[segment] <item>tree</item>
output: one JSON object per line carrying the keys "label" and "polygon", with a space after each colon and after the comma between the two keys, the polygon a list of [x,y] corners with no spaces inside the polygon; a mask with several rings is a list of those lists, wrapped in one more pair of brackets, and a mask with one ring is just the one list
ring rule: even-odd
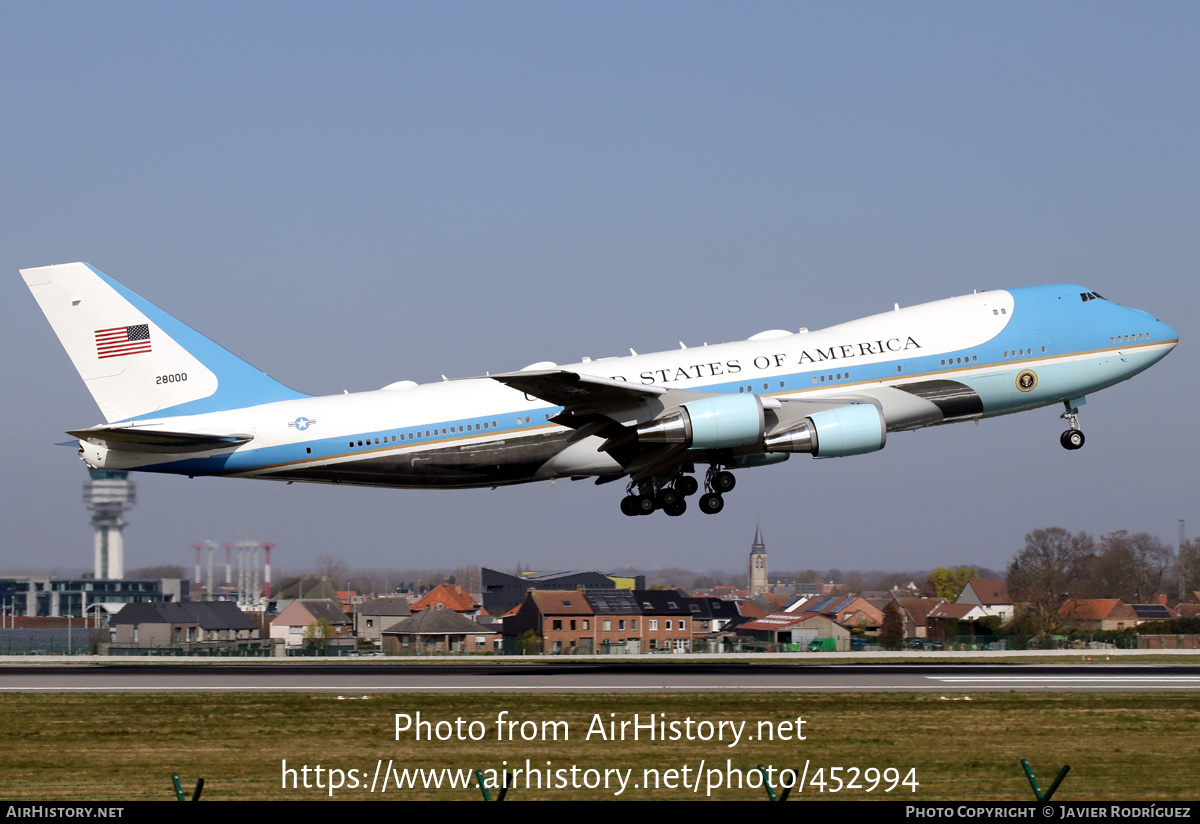
{"label": "tree", "polygon": [[312,646],[319,652],[323,652],[329,639],[335,636],[335,630],[332,624],[326,618],[321,618],[315,622],[305,627],[303,634],[303,638],[306,644]]}
{"label": "tree", "polygon": [[1024,547],[1009,564],[1006,575],[1006,586],[1014,602],[1024,604],[1028,624],[1038,636],[1055,629],[1057,612],[1071,595],[1076,584],[1081,580],[1085,566],[1093,556],[1094,542],[1084,531],[1074,535],[1063,529],[1055,527],[1031,531],[1026,535]]}
{"label": "tree", "polygon": [[953,603],[962,592],[968,582],[980,579],[977,571],[973,568],[962,566],[954,568],[939,567],[927,574],[925,585],[925,589],[931,592],[937,597],[942,597]]}
{"label": "tree", "polygon": [[883,611],[883,621],[880,633],[880,642],[884,649],[891,650],[901,649],[905,638],[904,623],[898,604],[893,600],[888,603]]}
{"label": "tree", "polygon": [[1194,540],[1182,544],[1177,554],[1175,566],[1175,575],[1181,599],[1200,587],[1200,541]]}
{"label": "tree", "polygon": [[150,566],[128,571],[127,578],[157,579],[166,578],[176,578],[181,579],[189,577],[184,567],[180,565],[169,564],[165,565]]}
{"label": "tree", "polygon": [[348,564],[340,558],[330,555],[321,555],[316,560],[318,575],[325,581],[332,581],[338,589],[346,582],[349,572]]}
{"label": "tree", "polygon": [[1160,591],[1166,571],[1172,567],[1174,560],[1174,551],[1155,536],[1142,532],[1126,538],[1134,564],[1132,571],[1139,603],[1148,603],[1154,595]]}
{"label": "tree", "polygon": [[518,654],[540,654],[543,650],[543,640],[536,631],[530,629],[520,634],[516,640],[516,647]]}
{"label": "tree", "polygon": [[843,595],[857,595],[867,588],[865,579],[861,574],[854,572],[846,574],[839,583],[835,589],[836,592]]}
{"label": "tree", "polygon": [[1093,562],[1089,564],[1086,585],[1082,592],[1085,597],[1108,598],[1119,598],[1127,603],[1147,603],[1162,585],[1165,573],[1173,565],[1173,550],[1148,533],[1129,534],[1123,530],[1103,536]]}

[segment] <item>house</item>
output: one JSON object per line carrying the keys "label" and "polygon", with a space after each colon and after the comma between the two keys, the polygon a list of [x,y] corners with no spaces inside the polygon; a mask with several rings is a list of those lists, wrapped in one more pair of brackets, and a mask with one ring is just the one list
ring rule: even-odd
{"label": "house", "polygon": [[1083,630],[1121,630],[1135,626],[1138,620],[1135,612],[1118,599],[1070,599],[1058,610],[1057,619],[1061,625]]}
{"label": "house", "polygon": [[1136,623],[1140,624],[1155,621],[1169,621],[1179,617],[1178,613],[1161,603],[1153,603],[1149,604],[1128,604],[1129,609],[1133,611],[1137,617]]}
{"label": "house", "polygon": [[353,609],[352,616],[354,633],[359,639],[368,640],[377,645],[382,641],[382,630],[412,615],[407,601],[399,596],[373,599],[357,605]]}
{"label": "house", "polygon": [[[601,636],[598,630],[595,613],[583,590],[561,591],[528,589],[523,603],[504,619],[504,636],[514,639],[527,632],[532,632],[542,639],[545,652],[557,654],[592,654],[600,644],[608,645],[615,640],[624,641],[625,625],[615,635],[610,617],[609,630]],[[602,592],[619,592],[615,589]]]}
{"label": "house", "polygon": [[129,603],[109,621],[112,642],[117,645],[156,647],[193,643],[200,640],[200,626],[198,620],[178,603]]}
{"label": "house", "polygon": [[391,625],[382,631],[383,651],[390,655],[483,653],[500,651],[502,635],[494,629],[482,627],[454,610],[442,607],[432,607],[420,611]]}
{"label": "house", "polygon": [[694,635],[702,635],[724,631],[727,626],[740,621],[741,616],[736,601],[723,599],[711,596],[702,596],[688,598],[689,610],[693,619],[692,631]]}
{"label": "house", "polygon": [[824,596],[819,598],[795,599],[780,611],[791,613],[808,613],[819,614],[849,630],[859,630],[870,635],[877,635],[882,627],[883,619],[882,611],[860,596]]}
{"label": "house", "polygon": [[645,589],[645,577],[623,578],[613,575],[606,575],[594,570],[578,570],[550,573],[527,573],[523,575],[511,575],[485,567],[481,568],[482,597],[484,609],[493,615],[502,615],[519,606],[524,600],[526,592],[531,588],[552,591],[619,589]]}
{"label": "house", "polygon": [[195,618],[200,628],[200,640],[208,642],[215,641],[242,641],[257,640],[260,635],[260,625],[240,610],[233,601],[206,601],[204,602],[184,602],[179,605]]}
{"label": "house", "polygon": [[946,599],[938,597],[900,597],[895,599],[904,621],[905,638],[928,638],[928,615],[936,608],[942,604],[946,603]]}
{"label": "house", "polygon": [[473,619],[479,616],[482,610],[482,605],[473,598],[461,585],[442,583],[433,589],[411,606],[411,612],[416,613],[431,608],[450,609],[469,619]]}
{"label": "house", "polygon": [[1194,603],[1181,602],[1175,609],[1177,616],[1183,618],[1189,618],[1200,617],[1200,604]]}
{"label": "house", "polygon": [[350,636],[352,625],[350,618],[344,613],[339,603],[331,599],[297,599],[290,602],[271,622],[270,637],[277,642],[282,642],[287,649],[301,649],[305,644],[304,631],[310,626],[318,624],[323,619],[329,623],[334,638],[346,638]]}
{"label": "house", "polygon": [[669,650],[676,653],[690,652],[693,632],[693,615],[691,599],[679,590],[637,590],[632,593],[644,619],[644,627],[639,639],[644,651]]}
{"label": "house", "polygon": [[617,589],[562,591],[530,590],[517,610],[504,618],[504,635],[513,639],[530,630],[543,639],[545,651],[552,654],[634,653],[664,650],[683,653],[691,649],[694,616],[691,600],[677,590],[631,590]]}
{"label": "house", "polygon": [[957,599],[956,603],[977,605],[983,608],[985,615],[999,617],[1003,623],[1012,618],[1014,611],[1014,606],[1003,581],[996,579],[982,579],[968,582]]}
{"label": "house", "polygon": [[110,643],[118,647],[158,648],[173,647],[191,653],[233,652],[263,649],[269,645],[262,642],[259,624],[239,610],[234,602],[222,601],[144,604],[128,604],[109,620]]}
{"label": "house", "polygon": [[[984,607],[977,604],[944,602],[934,607],[926,616],[926,638],[933,641],[953,643],[957,636],[970,633],[972,622],[989,616]],[[968,632],[959,632],[960,628]]]}
{"label": "house", "polygon": [[748,635],[758,640],[774,646],[780,651],[804,651],[815,638],[834,638],[837,651],[849,651],[851,633],[843,626],[824,616],[812,612],[796,613],[779,612],[745,623],[738,627],[739,634]]}

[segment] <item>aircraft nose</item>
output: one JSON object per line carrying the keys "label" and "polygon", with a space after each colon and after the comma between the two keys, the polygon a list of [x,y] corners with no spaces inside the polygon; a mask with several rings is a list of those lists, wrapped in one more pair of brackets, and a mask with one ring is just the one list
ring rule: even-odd
{"label": "aircraft nose", "polygon": [[1155,320],[1158,327],[1158,333],[1157,337],[1161,340],[1166,341],[1171,343],[1172,349],[1178,342],[1179,336],[1175,329],[1165,323]]}

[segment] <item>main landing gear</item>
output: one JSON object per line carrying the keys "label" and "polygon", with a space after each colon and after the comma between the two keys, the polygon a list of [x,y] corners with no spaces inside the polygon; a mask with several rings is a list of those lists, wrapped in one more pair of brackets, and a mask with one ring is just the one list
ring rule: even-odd
{"label": "main landing gear", "polygon": [[1062,433],[1060,437],[1060,443],[1066,450],[1076,450],[1082,447],[1085,442],[1084,434],[1079,427],[1078,418],[1078,408],[1071,406],[1069,401],[1064,401],[1065,412],[1060,417],[1068,421],[1070,428]]}
{"label": "main landing gear", "polygon": [[736,484],[736,477],[730,472],[718,469],[717,465],[711,465],[707,473],[705,486],[707,491],[700,499],[699,504],[701,511],[707,514],[715,514],[720,512],[724,506],[723,494],[732,490]]}
{"label": "main landing gear", "polygon": [[[660,509],[669,516],[676,517],[682,515],[687,509],[686,498],[699,492],[699,483],[694,477],[680,473],[668,482],[660,486],[655,480],[640,482],[630,482],[627,488],[627,494],[621,501],[621,511],[628,516],[648,515]],[[713,466],[707,472],[705,482],[705,494],[700,497],[699,507],[705,514],[714,514],[721,511],[724,505],[722,493],[732,490],[737,482],[733,474]]]}

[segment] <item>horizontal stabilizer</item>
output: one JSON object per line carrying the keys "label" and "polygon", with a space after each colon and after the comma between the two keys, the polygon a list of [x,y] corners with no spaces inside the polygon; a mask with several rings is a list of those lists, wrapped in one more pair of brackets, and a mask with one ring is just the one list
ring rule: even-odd
{"label": "horizontal stabilizer", "polygon": [[249,442],[254,436],[247,434],[223,435],[166,431],[144,427],[97,427],[90,429],[71,431],[67,433],[82,440],[119,450],[155,453],[177,453],[206,451],[234,447]]}

